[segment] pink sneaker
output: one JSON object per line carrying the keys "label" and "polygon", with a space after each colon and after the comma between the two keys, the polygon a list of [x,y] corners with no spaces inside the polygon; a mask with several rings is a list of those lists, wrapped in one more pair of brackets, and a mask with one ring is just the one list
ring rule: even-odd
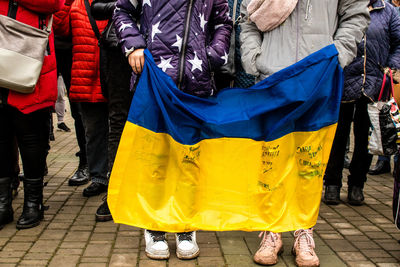
{"label": "pink sneaker", "polygon": [[283,251],[283,245],[281,235],[281,233],[277,233],[269,232],[265,231],[260,233],[259,237],[263,236],[263,238],[261,242],[259,250],[254,255],[253,259],[256,263],[264,265],[273,265],[277,263],[278,261],[278,255],[282,253]]}
{"label": "pink sneaker", "polygon": [[313,229],[309,229],[305,230],[301,229],[294,232],[295,240],[294,245],[292,251],[296,258],[296,265],[300,267],[317,267],[320,265],[318,257],[314,251],[315,247],[315,243],[313,237]]}

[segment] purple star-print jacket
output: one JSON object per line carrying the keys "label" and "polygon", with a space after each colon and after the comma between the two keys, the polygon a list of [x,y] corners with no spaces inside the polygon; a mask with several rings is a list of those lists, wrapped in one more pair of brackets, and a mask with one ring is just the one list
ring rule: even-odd
{"label": "purple star-print jacket", "polygon": [[229,16],[228,0],[118,0],[114,15],[116,29],[123,51],[127,56],[136,49],[143,48],[148,48],[152,54],[157,65],[170,76],[181,90],[194,95],[204,97],[212,95],[215,89],[212,70],[221,66],[227,62],[232,22]]}

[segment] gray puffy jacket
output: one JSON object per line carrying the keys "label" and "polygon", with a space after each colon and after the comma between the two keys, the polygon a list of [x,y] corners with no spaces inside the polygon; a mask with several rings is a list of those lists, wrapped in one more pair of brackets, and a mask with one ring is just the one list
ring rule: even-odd
{"label": "gray puffy jacket", "polygon": [[283,24],[271,31],[263,33],[259,31],[254,23],[250,21],[248,17],[247,6],[251,0],[243,0],[241,8],[242,17],[240,38],[241,44],[242,60],[244,68],[248,73],[256,76],[261,80],[280,70],[289,66],[295,63],[314,52],[330,44],[334,43],[339,52],[339,61],[342,67],[348,65],[356,55],[357,49],[357,45],[361,40],[370,20],[369,13],[367,7],[370,0],[299,0],[295,9]]}

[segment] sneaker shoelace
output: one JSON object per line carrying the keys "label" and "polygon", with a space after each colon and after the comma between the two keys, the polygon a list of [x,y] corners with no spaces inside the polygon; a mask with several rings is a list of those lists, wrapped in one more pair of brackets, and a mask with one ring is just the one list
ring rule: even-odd
{"label": "sneaker shoelace", "polygon": [[165,239],[165,233],[160,231],[149,231],[151,238],[152,236],[153,242],[164,241]]}
{"label": "sneaker shoelace", "polygon": [[192,233],[194,232],[182,232],[184,233],[179,233],[177,234],[179,242],[180,241],[192,241]]}
{"label": "sneaker shoelace", "polygon": [[294,237],[295,235],[295,240],[294,247],[295,247],[299,246],[300,250],[303,250],[310,253],[312,256],[314,253],[315,243],[311,232],[307,230],[301,229],[296,231],[295,230]]}
{"label": "sneaker shoelace", "polygon": [[261,238],[263,236],[260,247],[261,246],[263,248],[270,246],[275,247],[276,245],[276,241],[278,237],[277,236],[278,234],[276,233],[264,231],[259,234],[259,238]]}

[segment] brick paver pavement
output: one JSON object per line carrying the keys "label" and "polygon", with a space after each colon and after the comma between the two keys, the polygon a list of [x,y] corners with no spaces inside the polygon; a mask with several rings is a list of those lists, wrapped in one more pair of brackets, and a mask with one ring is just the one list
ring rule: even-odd
{"label": "brick paver pavement", "polygon": [[[76,156],[77,148],[74,133],[55,132],[56,141],[51,143],[52,147],[48,158],[49,174],[45,179],[49,182],[44,191],[45,204],[50,206],[41,225],[32,229],[18,231],[15,227],[15,221],[0,231],[0,266],[54,266],[58,267],[73,266],[167,266],[257,266],[252,261],[252,254],[257,250],[259,242],[258,233],[234,232],[198,232],[198,241],[201,253],[197,260],[184,261],[178,260],[175,255],[175,243],[173,235],[167,235],[172,252],[169,261],[153,261],[146,258],[144,251],[144,240],[140,229],[111,222],[95,223],[94,214],[103,196],[88,198],[82,197],[82,191],[85,186],[77,187],[68,187],[68,179],[74,172],[78,163]],[[393,178],[389,174],[380,176],[370,176],[365,189],[366,205],[355,208],[344,203],[334,208],[321,204],[320,218],[315,229],[316,249],[321,261],[321,266],[378,266],[385,267],[400,266],[400,245],[397,241],[400,237],[400,232],[393,224],[391,206]],[[294,260],[291,251],[293,237],[291,233],[284,233],[285,251],[276,266],[294,266]],[[15,219],[20,215],[23,201],[23,191],[21,191],[13,203],[15,211]],[[347,188],[343,188],[341,198],[345,201]],[[67,124],[73,126],[72,120],[68,117]]]}

